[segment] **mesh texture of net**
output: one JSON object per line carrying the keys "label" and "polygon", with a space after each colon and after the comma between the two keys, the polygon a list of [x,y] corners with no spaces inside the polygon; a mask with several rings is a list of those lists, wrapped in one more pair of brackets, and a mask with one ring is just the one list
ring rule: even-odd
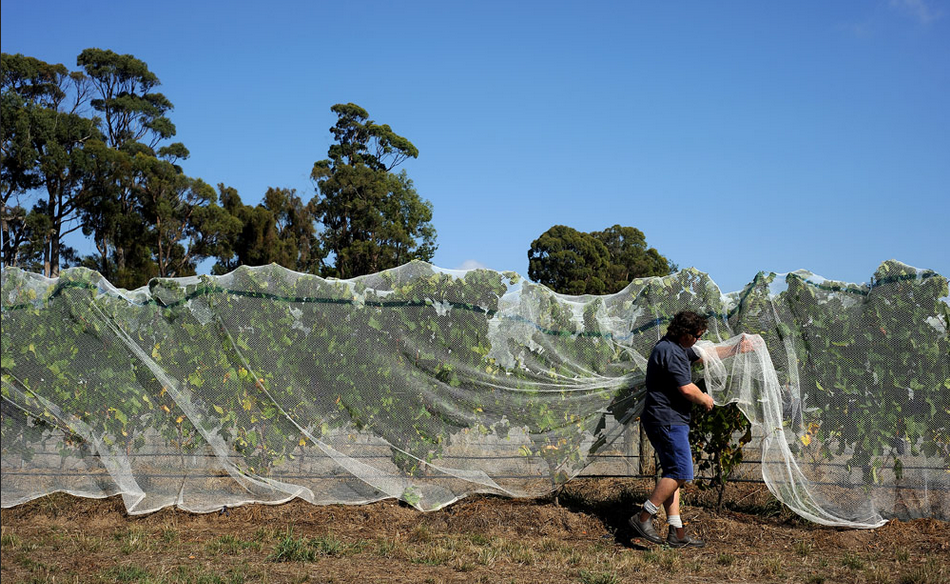
{"label": "mesh texture of net", "polygon": [[[882,264],[869,285],[832,282],[806,272],[760,273],[743,291],[724,295],[707,275],[691,268],[666,277],[635,280],[621,292],[606,296],[564,297],[509,272],[443,270],[422,262],[351,280],[329,280],[273,266],[241,268],[227,275],[155,280],[137,291],[117,290],[95,271],[70,268],[54,280],[12,268],[2,272],[2,507],[9,507],[59,490],[88,498],[121,494],[129,514],[148,513],[169,506],[202,513],[253,502],[278,503],[298,497],[317,504],[358,504],[396,497],[422,510],[435,510],[475,492],[522,497],[546,494],[581,472],[595,455],[634,427],[643,404],[646,358],[676,311],[693,310],[709,317],[709,333],[696,347],[706,363],[695,373],[719,405],[734,402],[751,422],[761,456],[761,475],[775,497],[806,519],[826,525],[874,528],[890,518],[950,518],[950,345],[947,278],[891,261]],[[745,335],[756,349],[720,360],[714,347],[734,346]]]}

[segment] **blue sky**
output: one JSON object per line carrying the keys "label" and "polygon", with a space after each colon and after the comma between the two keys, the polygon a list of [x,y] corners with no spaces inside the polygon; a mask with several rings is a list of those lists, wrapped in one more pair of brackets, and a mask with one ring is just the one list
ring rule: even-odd
{"label": "blue sky", "polygon": [[641,228],[649,244],[682,267],[693,266],[709,274],[725,292],[739,289],[760,271],[786,272],[804,268],[830,279],[866,282],[882,260],[895,259],[950,276],[950,3],[946,0],[884,0],[860,2],[396,2],[83,2],[4,0],[0,6],[2,52],[21,53],[74,68],[77,54],[93,46],[137,56],[162,80],[160,90],[176,105],[171,117],[192,157],[183,164],[187,175],[236,187],[246,204],[259,202],[268,186],[295,188],[306,201],[315,193],[308,176],[314,162],[327,156],[335,103],[355,102],[418,146],[420,157],[403,164],[420,195],[433,203],[439,248],[433,262],[447,269],[478,265],[527,274],[527,252],[532,241],[556,223],[591,232],[617,224]]}

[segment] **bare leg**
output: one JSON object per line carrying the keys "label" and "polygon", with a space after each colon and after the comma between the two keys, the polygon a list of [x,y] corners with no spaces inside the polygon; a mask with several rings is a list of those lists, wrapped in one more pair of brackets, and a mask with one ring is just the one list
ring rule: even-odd
{"label": "bare leg", "polygon": [[[685,481],[679,481],[679,485],[673,495],[663,503],[668,518],[672,515],[679,516],[680,514],[680,488]],[[682,527],[675,527],[676,531],[677,537],[682,539],[685,535],[685,529]]]}
{"label": "bare leg", "polygon": [[[658,506],[663,505],[668,514],[675,511],[674,515],[679,513],[679,488],[686,482],[683,480],[662,477],[658,482],[654,490],[649,499],[654,505]],[[641,511],[639,518],[640,523],[647,521],[651,516],[645,511]]]}
{"label": "bare leg", "polygon": [[684,481],[677,481],[677,486],[675,492],[666,500],[662,502],[665,509],[668,518],[670,515],[680,515],[680,488]]}

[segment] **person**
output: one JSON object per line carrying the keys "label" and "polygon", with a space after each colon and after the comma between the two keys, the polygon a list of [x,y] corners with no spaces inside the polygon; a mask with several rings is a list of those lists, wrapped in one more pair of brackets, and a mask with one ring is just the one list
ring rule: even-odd
{"label": "person", "polygon": [[[714,405],[713,399],[692,382],[691,364],[702,362],[699,354],[692,348],[707,330],[706,319],[693,311],[684,311],[676,314],[669,324],[666,335],[655,344],[647,364],[645,409],[641,417],[641,424],[657,455],[663,472],[652,493],[639,512],[629,519],[629,524],[637,535],[653,543],[662,544],[663,540],[654,528],[653,520],[661,504],[665,509],[669,528],[665,543],[673,547],[703,547],[706,543],[685,533],[680,514],[680,488],[693,478],[693,462],[688,438],[691,407],[696,403],[709,413]],[[720,358],[751,350],[751,343],[745,337],[735,346],[722,346],[715,349]]]}

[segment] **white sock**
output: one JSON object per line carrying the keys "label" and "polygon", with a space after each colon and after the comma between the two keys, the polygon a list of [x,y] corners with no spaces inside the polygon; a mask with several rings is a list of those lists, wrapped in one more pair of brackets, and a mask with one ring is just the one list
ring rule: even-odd
{"label": "white sock", "polygon": [[667,523],[675,528],[682,528],[683,526],[680,515],[671,515],[667,517]]}
{"label": "white sock", "polygon": [[658,511],[658,507],[655,505],[648,499],[643,505],[643,510],[648,512],[651,516],[655,515]]}

